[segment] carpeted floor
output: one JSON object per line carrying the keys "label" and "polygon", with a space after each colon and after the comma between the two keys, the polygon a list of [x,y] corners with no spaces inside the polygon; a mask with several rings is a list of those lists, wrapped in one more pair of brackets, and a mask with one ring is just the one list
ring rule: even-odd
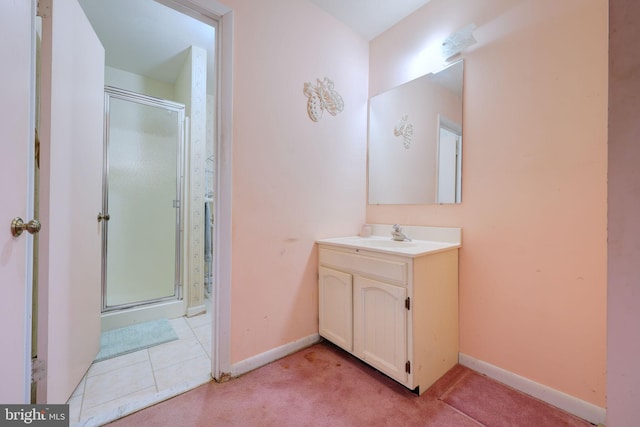
{"label": "carpeted floor", "polygon": [[420,397],[346,353],[327,343],[320,343],[225,383],[210,383],[112,423],[110,427],[178,426],[182,427],[237,426],[249,427],[256,426],[315,426],[348,427],[371,426],[434,426],[438,427],[495,426],[531,427],[587,426],[591,424],[496,382],[458,364]]}

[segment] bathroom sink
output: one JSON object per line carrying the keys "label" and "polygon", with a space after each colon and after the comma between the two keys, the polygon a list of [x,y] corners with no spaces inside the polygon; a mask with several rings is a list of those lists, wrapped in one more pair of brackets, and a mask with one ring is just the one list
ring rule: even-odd
{"label": "bathroom sink", "polygon": [[395,247],[402,248],[413,247],[417,245],[409,241],[401,241],[389,240],[373,239],[361,238],[358,243],[363,246],[372,247]]}

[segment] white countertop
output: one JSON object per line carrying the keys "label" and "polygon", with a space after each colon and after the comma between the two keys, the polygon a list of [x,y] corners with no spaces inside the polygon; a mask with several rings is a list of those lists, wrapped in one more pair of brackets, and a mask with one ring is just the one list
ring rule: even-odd
{"label": "white countertop", "polygon": [[455,249],[461,247],[460,242],[450,242],[426,240],[396,241],[387,236],[373,236],[367,237],[351,236],[346,237],[330,238],[317,240],[318,244],[337,246],[371,251],[412,257],[416,257],[439,252]]}

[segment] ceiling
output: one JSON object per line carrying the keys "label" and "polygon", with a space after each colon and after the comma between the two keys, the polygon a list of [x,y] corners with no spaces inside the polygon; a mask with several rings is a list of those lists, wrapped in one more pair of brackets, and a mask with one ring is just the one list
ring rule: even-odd
{"label": "ceiling", "polygon": [[429,2],[431,0],[309,0],[324,10],[346,24],[360,34],[369,40],[371,40],[391,27]]}
{"label": "ceiling", "polygon": [[[206,17],[193,18],[159,3],[168,0],[78,0],[105,49],[106,65],[173,84],[186,58],[188,47],[192,45],[201,47],[207,50],[209,76],[207,84],[209,94],[214,87],[214,59],[215,33],[212,26],[204,22]],[[353,29],[367,39],[371,40],[431,0],[309,0]]]}
{"label": "ceiling", "polygon": [[173,84],[181,69],[187,56],[187,48],[192,45],[200,47],[207,51],[208,71],[207,89],[210,94],[214,87],[214,60],[215,32],[212,26],[200,20],[179,12],[153,0],[78,0],[105,49],[105,60],[107,65],[116,68],[142,75]]}

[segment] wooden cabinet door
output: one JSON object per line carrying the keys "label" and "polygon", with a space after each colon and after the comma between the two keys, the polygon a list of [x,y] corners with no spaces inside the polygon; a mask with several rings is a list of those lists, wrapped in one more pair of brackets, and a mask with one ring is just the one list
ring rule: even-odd
{"label": "wooden cabinet door", "polygon": [[354,354],[371,365],[393,378],[403,383],[407,383],[408,375],[406,371],[407,355],[407,310],[404,306],[408,291],[405,287],[393,285],[357,276],[354,280]]}
{"label": "wooden cabinet door", "polygon": [[319,267],[319,331],[320,335],[337,345],[350,352],[352,351],[353,338],[353,304],[352,275],[342,272],[324,267]]}

